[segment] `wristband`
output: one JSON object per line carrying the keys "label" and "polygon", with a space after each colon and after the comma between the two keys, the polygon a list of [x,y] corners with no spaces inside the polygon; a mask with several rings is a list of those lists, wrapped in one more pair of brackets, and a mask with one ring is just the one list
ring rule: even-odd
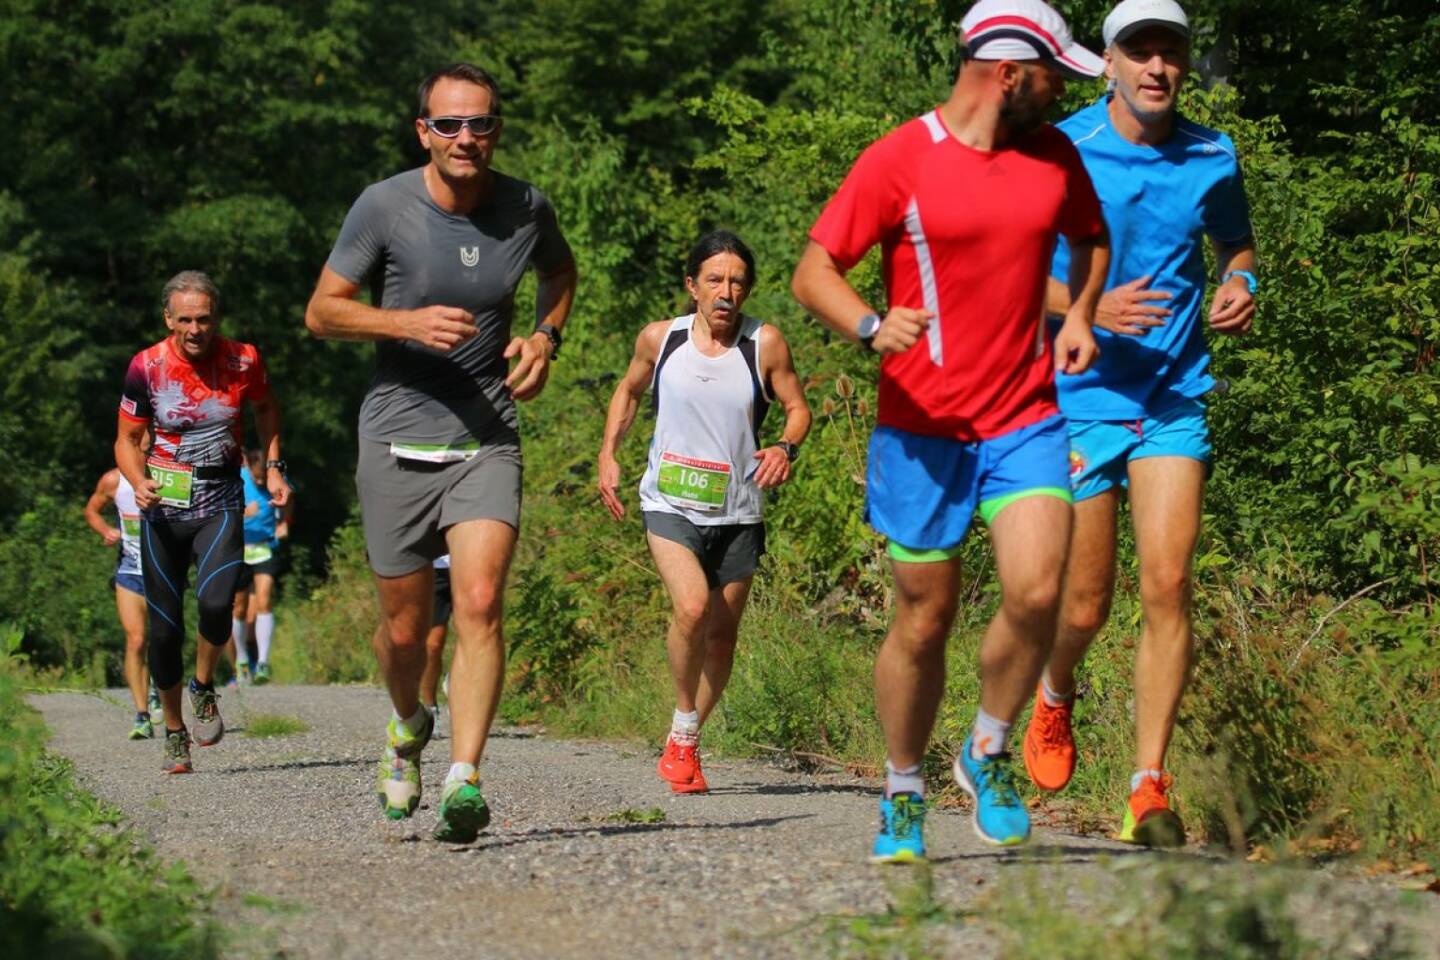
{"label": "wristband", "polygon": [[1244,278],[1249,292],[1252,296],[1256,293],[1258,286],[1258,282],[1253,273],[1243,270],[1232,270],[1225,273],[1220,280],[1221,284],[1228,282],[1232,277],[1237,276]]}
{"label": "wristband", "polygon": [[563,338],[559,329],[548,323],[538,323],[535,328],[534,333],[543,333],[548,337],[552,344],[552,350],[551,359],[557,358],[561,348]]}
{"label": "wristband", "polygon": [[265,465],[267,470],[272,469],[277,469],[284,473],[288,470],[288,465],[286,461],[282,459],[272,459],[266,461]]}

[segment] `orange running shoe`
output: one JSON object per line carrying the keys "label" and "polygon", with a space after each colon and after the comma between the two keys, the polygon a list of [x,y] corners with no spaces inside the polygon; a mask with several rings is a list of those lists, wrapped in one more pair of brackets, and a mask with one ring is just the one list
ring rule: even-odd
{"label": "orange running shoe", "polygon": [[1180,817],[1170,808],[1166,794],[1174,782],[1170,774],[1163,774],[1159,779],[1145,775],[1128,799],[1118,840],[1148,847],[1179,847],[1185,844],[1185,831]]}
{"label": "orange running shoe", "polygon": [[672,791],[679,793],[703,792],[709,789],[701,771],[698,753],[698,740],[690,737],[677,737],[672,733],[667,739],[666,745],[657,765],[657,774],[671,784]]}
{"label": "orange running shoe", "polygon": [[1074,701],[1058,706],[1051,706],[1045,701],[1042,687],[1037,689],[1034,708],[1023,739],[1023,756],[1026,769],[1033,782],[1043,790],[1058,791],[1067,785],[1073,775],[1076,759],[1076,754],[1071,725]]}

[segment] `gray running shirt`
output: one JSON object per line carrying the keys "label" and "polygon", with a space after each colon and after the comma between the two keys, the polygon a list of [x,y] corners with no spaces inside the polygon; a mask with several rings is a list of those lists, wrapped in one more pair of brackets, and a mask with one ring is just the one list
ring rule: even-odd
{"label": "gray running shirt", "polygon": [[330,269],[355,284],[371,283],[373,303],[385,309],[407,310],[436,305],[458,307],[474,313],[478,334],[446,354],[408,340],[380,340],[376,346],[377,367],[360,411],[360,435],[376,441],[446,444],[468,441],[513,441],[517,423],[514,402],[503,383],[508,371],[502,353],[510,338],[516,288],[528,265],[548,274],[570,262],[572,253],[559,229],[551,203],[533,185],[497,172],[492,197],[470,217],[447,213],[431,200],[420,168],[403,173],[368,187],[349,211],[328,261]]}

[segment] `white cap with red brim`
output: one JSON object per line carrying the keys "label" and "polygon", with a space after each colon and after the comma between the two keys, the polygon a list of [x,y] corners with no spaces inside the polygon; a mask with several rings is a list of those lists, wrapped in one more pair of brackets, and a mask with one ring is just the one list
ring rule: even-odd
{"label": "white cap with red brim", "polygon": [[1065,74],[1078,78],[1094,78],[1103,74],[1104,62],[1101,57],[1075,42],[1063,17],[1042,0],[981,0],[968,11],[961,24],[961,39],[974,60],[1050,61]]}

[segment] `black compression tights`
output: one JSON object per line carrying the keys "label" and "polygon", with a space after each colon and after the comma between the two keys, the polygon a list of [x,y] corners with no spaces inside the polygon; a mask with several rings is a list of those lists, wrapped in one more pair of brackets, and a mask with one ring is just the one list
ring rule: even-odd
{"label": "black compression tights", "polygon": [[243,561],[243,528],[238,512],[223,512],[200,520],[143,521],[141,536],[142,570],[149,613],[147,630],[150,673],[158,689],[168,690],[181,680],[183,673],[182,649],[185,637],[183,599],[192,558],[196,567],[196,590],[200,637],[217,646],[224,645],[230,637],[233,597]]}

